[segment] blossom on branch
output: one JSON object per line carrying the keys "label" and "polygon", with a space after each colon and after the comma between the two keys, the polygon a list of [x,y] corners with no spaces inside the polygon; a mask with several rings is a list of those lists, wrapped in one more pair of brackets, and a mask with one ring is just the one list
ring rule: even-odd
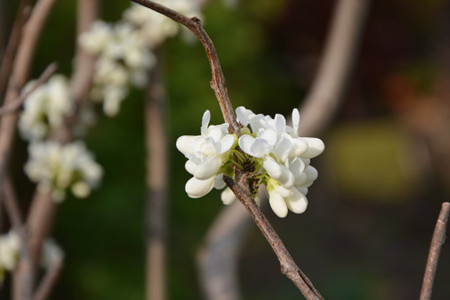
{"label": "blossom on branch", "polygon": [[[215,187],[219,189],[224,187],[222,178],[223,174],[233,178],[235,168],[240,168],[247,172],[253,173],[253,179],[258,185],[265,185],[269,194],[269,203],[275,214],[280,217],[285,217],[289,211],[296,213],[302,213],[306,210],[308,189],[318,176],[317,170],[309,164],[311,159],[322,153],[324,149],[324,144],[319,138],[298,137],[300,117],[298,110],[294,109],[292,114],[293,126],[288,126],[284,117],[278,113],[274,118],[260,114],[255,114],[251,111],[239,106],[236,110],[237,120],[244,126],[241,131],[241,135],[236,143],[236,136],[227,133],[228,123],[208,127],[210,116],[208,111],[204,114],[200,136],[182,136],[177,141],[177,148],[189,159],[186,163],[186,170],[194,176],[186,183],[186,191],[190,197],[197,198],[205,195]],[[222,193],[221,199],[226,204],[231,204],[236,198],[231,190],[227,188]],[[253,192],[257,204],[256,194],[257,187]]]}
{"label": "blossom on branch", "polygon": [[65,199],[67,189],[70,188],[74,196],[81,198],[85,198],[90,194],[92,189],[98,186],[103,172],[101,166],[95,162],[91,153],[87,151],[82,142],[75,142],[63,145],[53,141],[47,141],[45,142],[33,143],[29,145],[29,150],[30,156],[25,166],[25,171],[31,180],[37,183],[40,190],[44,192],[51,192],[53,201],[60,202]]}

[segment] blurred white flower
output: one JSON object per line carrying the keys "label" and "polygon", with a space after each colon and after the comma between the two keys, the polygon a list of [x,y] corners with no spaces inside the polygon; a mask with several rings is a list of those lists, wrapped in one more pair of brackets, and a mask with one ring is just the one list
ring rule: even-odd
{"label": "blurred white flower", "polygon": [[[73,111],[74,106],[70,98],[68,80],[62,75],[54,75],[44,84],[40,86],[27,97],[24,103],[24,110],[20,117],[18,124],[19,130],[23,138],[32,141],[43,139],[54,129],[62,125],[65,117],[69,116]],[[34,82],[33,80],[25,86],[24,92],[30,89]]]}
{"label": "blurred white flower", "polygon": [[87,151],[83,143],[79,142],[75,142],[63,145],[53,141],[41,142],[29,144],[29,159],[25,166],[25,171],[31,180],[38,184],[38,188],[44,191],[51,192],[53,200],[57,202],[64,200],[67,188],[71,188],[73,194],[77,197],[83,198],[88,196],[93,188],[97,187],[101,179],[103,172],[101,166],[94,161],[92,154]]}
{"label": "blurred white flower", "polygon": [[64,258],[64,252],[60,247],[53,239],[49,238],[50,239],[46,239],[42,246],[41,261],[42,268],[43,267],[47,269],[52,267],[62,262]]}
{"label": "blurred white flower", "polygon": [[20,249],[20,237],[14,231],[10,231],[10,232],[6,234],[0,235],[0,282],[1,280],[1,274],[5,271],[13,271],[17,263]]}

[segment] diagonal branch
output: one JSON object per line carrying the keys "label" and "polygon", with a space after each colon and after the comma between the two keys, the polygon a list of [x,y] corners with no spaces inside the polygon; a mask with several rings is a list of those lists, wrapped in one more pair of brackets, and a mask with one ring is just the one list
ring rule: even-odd
{"label": "diagonal branch", "polygon": [[41,75],[33,84],[29,90],[25,93],[23,93],[20,97],[16,99],[7,106],[0,107],[0,116],[4,115],[4,114],[16,112],[22,105],[28,96],[30,96],[35,90],[49,79],[54,73],[57,69],[58,65],[54,62],[47,67]]}
{"label": "diagonal branch", "polygon": [[[281,240],[267,219],[252,199],[250,189],[248,185],[249,179],[252,174],[236,169],[235,176],[237,180],[235,183],[231,178],[223,176],[225,181],[249,212],[279,259],[282,273],[286,275],[299,289],[307,299],[322,299],[320,293],[315,289],[310,281],[300,270],[294,261]],[[225,120],[230,126],[230,132],[240,135],[240,126],[236,120],[233,108],[229,99],[225,84],[225,80],[220,65],[213,43],[201,26],[199,19],[194,17],[190,19],[172,10],[148,0],[132,0],[158,12],[182,24],[192,31],[197,36],[204,46],[211,66],[213,77],[211,85],[215,93],[222,110]]]}
{"label": "diagonal branch", "polygon": [[420,300],[427,300],[431,299],[433,284],[437,268],[439,258],[442,246],[444,244],[446,237],[446,229],[450,211],[450,202],[444,202],[443,204],[437,221],[432,239],[428,257],[424,275],[422,287],[420,295]]}
{"label": "diagonal branch", "polygon": [[228,93],[225,80],[217,53],[213,43],[208,35],[201,25],[201,21],[196,17],[189,18],[174,11],[166,7],[149,0],[131,0],[134,2],[138,3],[164,15],[183,25],[193,32],[204,46],[210,65],[212,73],[211,87],[214,91],[217,98],[226,123],[230,125],[229,129],[230,133],[234,133],[238,134],[240,131],[240,127],[236,119],[234,110],[231,104]]}

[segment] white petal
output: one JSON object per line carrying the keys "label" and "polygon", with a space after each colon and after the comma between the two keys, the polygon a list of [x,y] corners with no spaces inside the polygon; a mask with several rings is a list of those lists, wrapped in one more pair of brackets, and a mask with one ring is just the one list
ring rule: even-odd
{"label": "white petal", "polygon": [[271,146],[274,146],[276,144],[277,140],[277,133],[274,131],[270,129],[267,129],[259,134],[257,139],[263,139],[268,142]]}
{"label": "white petal", "polygon": [[309,158],[313,158],[319,155],[324,151],[325,147],[323,141],[317,138],[301,138],[307,143],[308,147],[308,148],[305,153],[303,153],[302,157]]}
{"label": "white petal", "polygon": [[248,135],[242,135],[239,139],[238,143],[240,148],[246,153],[250,155],[254,155],[253,154],[251,151],[251,147],[253,144],[255,139],[252,136]]}
{"label": "white petal", "polygon": [[213,142],[218,142],[222,137],[222,130],[220,126],[210,126],[208,131],[207,133],[208,137],[210,137],[215,141]]}
{"label": "white petal", "polygon": [[297,178],[302,175],[306,165],[305,164],[301,159],[297,158],[296,158],[292,160],[289,166],[290,171],[292,172],[295,178]]}
{"label": "white petal", "polygon": [[269,154],[272,147],[271,146],[265,139],[256,138],[253,144],[250,149],[253,154],[254,157],[260,158],[264,156]]}
{"label": "white petal", "polygon": [[208,156],[202,163],[198,164],[198,165],[194,173],[194,177],[201,180],[205,180],[211,177],[211,176],[215,176],[219,170],[222,164],[222,160],[220,156],[216,155],[211,155],[213,156]]}
{"label": "white petal", "polygon": [[282,218],[286,217],[286,216],[288,212],[287,206],[283,198],[280,194],[275,191],[271,191],[273,192],[269,192],[269,203],[271,207],[274,212],[278,217]]}
{"label": "white petal", "polygon": [[199,166],[192,161],[191,160],[187,160],[185,164],[185,167],[186,171],[192,175],[194,175],[194,174],[196,171],[198,167]]}
{"label": "white petal", "polygon": [[233,192],[230,188],[226,188],[221,194],[221,198],[222,202],[226,205],[230,205],[231,204],[235,201],[237,200],[237,199]]}
{"label": "white petal", "polygon": [[249,123],[249,118],[255,114],[250,110],[249,110],[242,106],[241,106],[237,108],[236,111],[237,120],[245,126],[247,126]]}
{"label": "white petal", "polygon": [[226,152],[231,149],[235,142],[235,135],[230,135],[232,134],[228,135],[227,135],[220,140],[220,144],[218,154],[222,154]]}
{"label": "white petal", "polygon": [[275,123],[276,129],[279,134],[284,133],[286,130],[286,121],[283,115],[279,114],[276,114],[275,117]]}
{"label": "white petal", "polygon": [[296,157],[300,156],[304,153],[305,153],[308,148],[308,144],[301,138],[296,138],[294,139],[293,140],[293,147],[292,145],[290,156],[292,157]]}
{"label": "white petal", "polygon": [[219,190],[224,188],[226,185],[226,184],[223,179],[223,175],[222,173],[218,175],[217,174],[215,181],[214,187],[215,189],[219,189]]}
{"label": "white petal", "polygon": [[201,132],[202,135],[206,134],[207,130],[210,120],[210,111],[208,110],[206,110],[202,117],[202,121]]}
{"label": "white petal", "polygon": [[280,141],[275,145],[275,150],[274,148],[273,152],[281,162],[285,162],[287,159],[291,151],[293,144],[287,137],[282,137]]}
{"label": "white petal", "polygon": [[282,173],[279,179],[278,179],[280,183],[281,184],[286,188],[290,189],[294,184],[295,178],[291,171],[286,167],[282,165],[281,167]]}
{"label": "white petal", "polygon": [[310,166],[309,166],[305,168],[304,173],[305,173],[307,177],[303,185],[306,187],[309,187],[313,182],[314,181],[318,178],[318,172],[314,167]]}
{"label": "white petal", "polygon": [[290,197],[285,198],[288,209],[293,212],[298,214],[302,213],[306,210],[308,202],[307,201],[306,197],[295,188],[291,188],[292,193]]}
{"label": "white petal", "polygon": [[294,133],[295,134],[293,135],[297,137],[299,133],[298,131],[299,129],[300,115],[298,109],[294,108],[292,114],[292,121]]}
{"label": "white petal", "polygon": [[212,177],[206,180],[201,180],[197,179],[194,177],[187,181],[186,186],[185,184],[185,189],[189,197],[194,198],[199,198],[205,195],[211,191],[214,186],[215,182],[215,176]]}
{"label": "white petal", "polygon": [[184,135],[186,136],[181,136],[177,139],[176,144],[177,149],[185,155],[189,153],[193,153],[198,150],[199,138],[199,136],[190,136]]}
{"label": "white petal", "polygon": [[267,172],[269,176],[277,180],[282,176],[282,172],[281,165],[276,162],[272,157],[268,156],[266,157],[265,157],[263,165],[264,168]]}

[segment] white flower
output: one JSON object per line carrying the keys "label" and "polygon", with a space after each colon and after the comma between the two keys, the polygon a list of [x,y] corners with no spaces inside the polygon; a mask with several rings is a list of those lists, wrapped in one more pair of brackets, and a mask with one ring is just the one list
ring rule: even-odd
{"label": "white flower", "polygon": [[80,35],[78,39],[79,44],[85,49],[89,52],[95,55],[101,53],[104,49],[110,42],[112,38],[112,26],[109,24],[102,21],[97,21],[93,23],[93,24],[90,30]]}
{"label": "white flower", "polygon": [[186,191],[190,197],[195,198],[202,197],[214,188],[222,189],[225,185],[222,179],[222,173],[219,171],[230,155],[230,151],[235,144],[236,136],[228,133],[228,124],[214,125],[209,126],[210,116],[208,109],[204,114],[202,120],[201,135],[197,136],[182,136],[177,139],[176,145],[179,151],[183,153],[188,160],[185,165],[186,170],[194,176],[186,184]]}
{"label": "white flower", "polygon": [[294,109],[292,114],[293,126],[288,126],[284,117],[278,114],[273,118],[261,114],[257,115],[243,107],[238,107],[236,111],[238,121],[245,126],[250,126],[251,130],[247,128],[242,129],[244,133],[239,139],[239,147],[246,153],[260,160],[264,170],[269,177],[266,182],[269,195],[269,200],[272,210],[280,217],[286,217],[288,210],[297,213],[303,213],[307,206],[306,195],[308,188],[317,177],[317,170],[309,165],[310,159],[319,155],[324,149],[324,144],[320,139],[314,138],[298,137],[300,117],[298,110]]}
{"label": "white flower", "polygon": [[92,156],[86,149],[83,143],[79,142],[64,145],[51,141],[35,143],[30,144],[29,149],[30,156],[28,161],[25,166],[25,171],[31,180],[38,183],[38,188],[43,191],[51,192],[53,200],[59,202],[64,200],[67,188],[71,188],[74,195],[81,198],[87,197],[90,193],[92,189],[98,185],[103,173],[102,168],[94,160]]}
{"label": "white flower", "polygon": [[41,257],[41,264],[44,268],[48,269],[63,261],[64,257],[64,252],[56,242],[52,239],[46,239],[44,243],[43,242],[43,247]]}
{"label": "white flower", "polygon": [[[69,116],[73,111],[73,104],[70,98],[68,81],[63,75],[54,75],[44,84],[39,87],[28,96],[24,103],[24,110],[19,119],[18,126],[21,134],[25,139],[34,141],[42,139],[50,133],[54,129],[62,125],[65,117]],[[30,81],[24,89],[24,93],[31,87],[34,81]]]}
{"label": "white flower", "polygon": [[[14,270],[15,266],[16,266],[19,254],[20,246],[20,238],[16,232],[10,231],[8,234],[0,235],[0,274],[5,270],[10,271]],[[1,280],[1,274],[0,277]]]}

